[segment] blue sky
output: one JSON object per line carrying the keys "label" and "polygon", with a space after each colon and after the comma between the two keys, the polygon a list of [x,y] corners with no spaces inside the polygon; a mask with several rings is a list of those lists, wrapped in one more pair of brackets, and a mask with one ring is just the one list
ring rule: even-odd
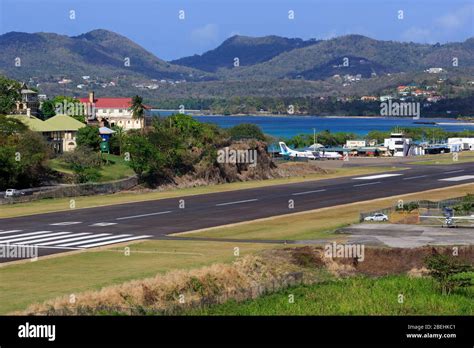
{"label": "blue sky", "polygon": [[[0,0],[0,34],[12,31],[33,32],[52,32],[68,35],[77,35],[98,28],[111,30],[128,37],[163,59],[169,60],[205,51],[214,48],[227,38],[235,34],[253,36],[276,35],[292,37],[325,39],[346,34],[360,34],[379,39],[428,43],[462,41],[474,35],[474,2],[465,0],[404,0],[400,1],[382,0],[193,0]],[[185,20],[178,19],[180,9],[185,11]],[[76,15],[75,21],[69,18],[70,10],[74,10]],[[290,20],[287,13],[294,10],[294,19]],[[403,10],[403,19],[398,19],[398,10]]]}

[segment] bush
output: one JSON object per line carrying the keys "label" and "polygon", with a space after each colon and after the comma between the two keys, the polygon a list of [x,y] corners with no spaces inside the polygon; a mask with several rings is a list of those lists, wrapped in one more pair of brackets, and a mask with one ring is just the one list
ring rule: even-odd
{"label": "bush", "polygon": [[431,276],[433,277],[438,284],[439,288],[444,295],[449,294],[458,288],[473,286],[473,273],[474,269],[472,265],[462,263],[447,255],[436,254],[430,256],[425,260],[425,264],[429,271]]}
{"label": "bush", "polygon": [[99,158],[97,153],[87,147],[77,147],[73,152],[67,152],[62,155],[62,159],[73,171],[75,175],[75,180],[77,183],[94,182],[98,181],[100,179],[101,175],[99,170],[101,165],[101,161]]}
{"label": "bush", "polygon": [[231,137],[233,140],[250,139],[254,139],[258,140],[263,141],[265,140],[265,136],[264,134],[258,126],[253,124],[239,124],[229,129],[229,133]]}

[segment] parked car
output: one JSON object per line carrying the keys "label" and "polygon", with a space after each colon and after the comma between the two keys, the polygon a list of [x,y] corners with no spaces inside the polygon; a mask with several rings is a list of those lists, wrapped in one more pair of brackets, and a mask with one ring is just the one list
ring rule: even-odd
{"label": "parked car", "polygon": [[24,195],[24,193],[18,190],[14,189],[7,189],[5,192],[4,197],[7,198],[17,197],[23,195]]}
{"label": "parked car", "polygon": [[375,214],[368,216],[364,218],[364,221],[378,221],[376,222],[384,221],[388,221],[388,216],[382,213],[375,213]]}

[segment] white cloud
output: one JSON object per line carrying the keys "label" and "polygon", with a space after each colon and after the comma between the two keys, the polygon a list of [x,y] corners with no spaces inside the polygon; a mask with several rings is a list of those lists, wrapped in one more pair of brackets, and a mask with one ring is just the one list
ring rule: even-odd
{"label": "white cloud", "polygon": [[447,30],[455,30],[461,28],[467,24],[472,26],[474,14],[474,5],[467,5],[462,7],[455,11],[444,15],[440,17],[435,20],[435,24],[439,25],[442,29]]}
{"label": "white cloud", "polygon": [[215,24],[206,24],[205,26],[194,29],[191,33],[191,38],[194,43],[201,45],[206,45],[213,44],[217,42],[218,42],[219,36],[219,29],[217,25]]}
{"label": "white cloud", "polygon": [[434,43],[433,37],[430,29],[421,28],[417,27],[411,27],[403,32],[401,35],[402,40],[404,41],[408,41],[424,43]]}

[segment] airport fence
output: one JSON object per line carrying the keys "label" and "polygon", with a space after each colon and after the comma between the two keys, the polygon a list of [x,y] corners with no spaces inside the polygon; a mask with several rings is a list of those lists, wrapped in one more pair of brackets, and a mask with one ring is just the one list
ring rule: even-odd
{"label": "airport fence", "polygon": [[72,197],[101,194],[108,194],[130,189],[138,185],[138,180],[137,176],[132,176],[124,179],[102,183],[89,183],[70,185],[53,186],[41,188],[22,190],[22,195],[20,196],[6,198],[2,196],[0,199],[0,205],[5,204],[11,204],[29,202],[44,199]]}
{"label": "airport fence", "polygon": [[[154,308],[153,305],[147,306],[140,305],[134,306],[110,306],[104,305],[95,307],[83,306],[78,305],[73,307],[62,308],[56,309],[52,308],[47,311],[31,314],[42,315],[64,316],[71,315],[131,315],[135,316],[150,315],[182,315],[193,310],[208,308],[212,306],[225,303],[230,300],[241,302],[246,300],[255,299],[261,296],[283,290],[293,286],[312,283],[305,279],[302,272],[294,272],[285,275],[280,278],[258,284],[245,288],[227,289],[213,296],[200,297],[199,294],[186,294],[182,302],[177,296],[160,308]],[[188,301],[186,300],[187,296],[194,298]]]}
{"label": "airport fence", "polygon": [[[457,197],[439,201],[419,200],[402,202],[407,205],[413,204],[418,206],[418,209],[423,209],[426,211],[442,211],[444,207],[451,207],[456,205],[462,202],[465,198],[465,196],[460,196],[462,197]],[[399,210],[397,210],[397,205],[392,206],[367,212],[361,212],[359,217],[359,221],[362,222],[364,221],[366,217],[371,216],[376,213],[382,213],[388,216],[390,221],[392,216],[392,215],[399,214]],[[403,223],[404,219],[397,219],[399,223]]]}

